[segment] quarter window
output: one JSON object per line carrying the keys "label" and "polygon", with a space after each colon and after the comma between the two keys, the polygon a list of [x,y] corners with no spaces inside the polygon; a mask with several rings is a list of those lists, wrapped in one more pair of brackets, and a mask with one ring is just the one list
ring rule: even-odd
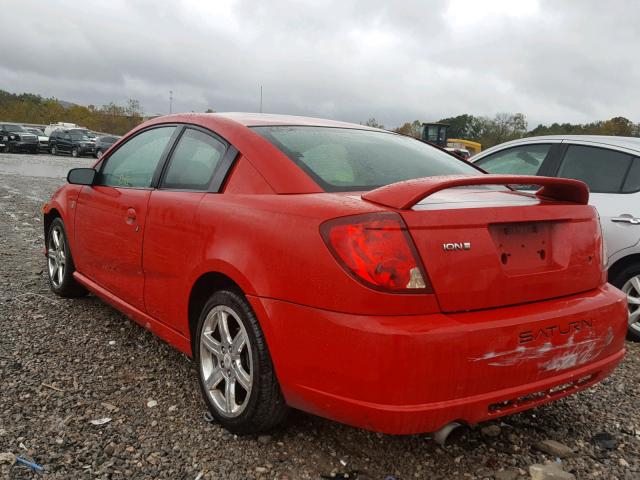
{"label": "quarter window", "polygon": [[630,169],[624,184],[623,189],[623,193],[629,193],[636,192],[640,191],[640,158],[634,158],[633,163]]}
{"label": "quarter window", "polygon": [[193,129],[186,129],[172,155],[162,186],[164,188],[196,190],[208,190],[215,170],[226,150],[226,146],[212,136]]}
{"label": "quarter window", "polygon": [[557,176],[585,181],[593,193],[620,193],[625,176],[628,172],[631,160],[630,155],[621,152],[600,148],[578,145],[570,145],[567,150]]}
{"label": "quarter window", "polygon": [[538,174],[539,170],[551,147],[551,144],[531,144],[515,147],[501,151],[484,158],[474,163],[482,168],[492,174],[506,174],[529,175],[534,175]]}
{"label": "quarter window", "polygon": [[175,126],[155,128],[141,133],[132,138],[111,154],[104,164],[101,173],[100,184],[115,187],[146,188],[151,186],[152,179],[164,151],[175,129]]}

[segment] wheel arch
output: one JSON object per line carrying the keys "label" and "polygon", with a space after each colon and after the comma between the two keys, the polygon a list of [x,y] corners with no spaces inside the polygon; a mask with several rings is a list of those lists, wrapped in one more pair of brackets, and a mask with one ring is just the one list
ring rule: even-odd
{"label": "wheel arch", "polygon": [[254,293],[253,288],[247,280],[238,272],[233,272],[231,267],[226,268],[222,265],[217,264],[215,268],[210,268],[198,275],[191,284],[188,300],[188,328],[192,352],[194,347],[193,343],[196,336],[195,331],[201,311],[205,303],[215,292],[226,289],[234,290],[244,296]]}
{"label": "wheel arch", "polygon": [[51,224],[55,218],[62,218],[60,211],[56,207],[52,207],[47,211],[43,213],[43,222],[44,234],[45,244],[46,246],[47,237]]}
{"label": "wheel arch", "polygon": [[631,265],[636,264],[640,265],[640,253],[633,253],[635,254],[628,255],[619,259],[613,264],[609,267],[608,272],[608,281],[611,283],[618,276],[620,272],[626,268]]}

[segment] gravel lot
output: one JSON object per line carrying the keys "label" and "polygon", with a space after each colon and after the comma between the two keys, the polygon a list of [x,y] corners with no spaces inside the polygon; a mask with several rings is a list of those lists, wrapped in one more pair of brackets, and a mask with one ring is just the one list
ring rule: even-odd
{"label": "gravel lot", "polygon": [[[235,437],[205,418],[205,406],[198,393],[196,374],[189,360],[93,296],[74,301],[61,299],[50,293],[45,272],[40,206],[63,181],[66,168],[90,164],[92,159],[0,154],[0,425],[0,452],[23,456],[44,466],[46,478],[69,479],[168,478],[172,479],[255,478],[319,478],[324,475],[359,472],[358,478],[382,479],[391,474],[398,479],[529,478],[529,465],[556,459],[535,447],[542,440],[557,440],[576,452],[560,460],[563,468],[579,478],[640,479],[640,394],[637,386],[640,379],[640,344],[628,343],[628,356],[610,379],[588,391],[532,411],[504,418],[500,423],[476,426],[450,446],[438,447],[427,435],[396,437],[370,433],[297,412],[292,415],[282,430],[261,437]],[[0,464],[0,478],[30,478],[37,476],[24,466]],[[596,444],[591,438],[602,432],[612,435],[616,445]],[[92,425],[91,420],[110,418],[104,425]]]}

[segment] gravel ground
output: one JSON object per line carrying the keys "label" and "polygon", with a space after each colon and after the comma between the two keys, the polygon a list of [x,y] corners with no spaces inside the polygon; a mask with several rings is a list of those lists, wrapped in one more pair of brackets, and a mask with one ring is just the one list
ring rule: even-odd
{"label": "gravel ground", "polygon": [[[529,478],[529,465],[555,459],[535,447],[538,441],[552,439],[574,449],[574,454],[560,460],[563,468],[579,478],[640,479],[640,396],[637,386],[640,374],[640,344],[628,343],[628,357],[609,379],[583,393],[534,410],[505,418],[500,422],[476,426],[448,447],[439,447],[426,435],[398,437],[370,433],[298,412],[292,415],[283,429],[265,437],[236,437],[206,419],[205,406],[198,393],[196,374],[189,360],[93,296],[77,300],[60,299],[50,293],[44,267],[40,206],[62,182],[65,168],[89,164],[91,159],[0,154],[0,443],[0,452],[22,456],[43,465],[45,478],[70,479],[168,478],[172,479],[255,478],[319,478],[324,475],[360,472],[358,478],[384,479],[389,474],[398,479],[422,478],[431,479]],[[24,479],[36,476],[25,466],[0,464],[0,478]],[[605,432],[614,438],[612,449],[593,443],[593,436]],[[111,419],[103,425],[92,425],[91,420]]]}

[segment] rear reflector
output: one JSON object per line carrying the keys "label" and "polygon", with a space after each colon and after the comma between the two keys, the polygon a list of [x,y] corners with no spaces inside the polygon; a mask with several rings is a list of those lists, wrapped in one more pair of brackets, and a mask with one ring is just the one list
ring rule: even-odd
{"label": "rear reflector", "polygon": [[434,293],[418,256],[413,242],[401,217],[394,213],[379,213],[338,218],[323,223],[320,228],[322,236],[329,249],[344,269],[360,282],[374,289],[397,292],[426,293]]}

